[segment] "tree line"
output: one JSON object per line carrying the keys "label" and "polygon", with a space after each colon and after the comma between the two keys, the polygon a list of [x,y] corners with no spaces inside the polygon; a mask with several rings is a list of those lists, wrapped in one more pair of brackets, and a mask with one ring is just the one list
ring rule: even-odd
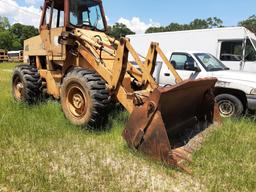
{"label": "tree line", "polygon": [[145,33],[165,32],[172,31],[181,31],[186,30],[201,29],[205,29],[217,27],[223,27],[223,21],[220,19],[216,17],[212,17],[214,18],[202,19],[196,19],[191,22],[188,24],[171,23],[168,25],[167,26],[153,27],[148,28]]}
{"label": "tree line", "polygon": [[[145,33],[146,33],[167,32],[172,31],[195,30],[193,29],[207,29],[219,27],[224,27],[223,22],[220,18],[214,17],[209,17],[211,18],[203,19],[195,19],[191,22],[188,24],[181,24],[173,22],[166,26],[152,27],[148,28]],[[118,39],[127,35],[134,34],[136,34],[128,28],[123,24],[117,23],[111,27],[109,27],[109,34]],[[240,22],[239,22],[237,26],[242,26],[247,28],[256,34],[256,15],[252,15],[251,17]]]}
{"label": "tree line", "polygon": [[23,24],[18,23],[11,25],[7,17],[1,17],[0,15],[0,49],[11,50],[22,50],[23,48],[23,41],[31,37],[38,35],[38,29],[37,29],[33,26],[21,25]]}

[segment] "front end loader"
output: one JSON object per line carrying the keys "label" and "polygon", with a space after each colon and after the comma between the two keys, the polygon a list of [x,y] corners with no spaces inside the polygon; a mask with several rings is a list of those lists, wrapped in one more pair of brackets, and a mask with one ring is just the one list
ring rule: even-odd
{"label": "front end loader", "polygon": [[[184,160],[190,160],[190,154],[196,148],[189,144],[219,118],[219,113],[216,109],[213,93],[213,89],[217,79],[213,78],[183,81],[168,60],[157,43],[152,43],[144,60],[137,54],[127,38],[122,38],[118,40],[112,38],[106,34],[107,25],[101,0],[45,0],[40,25],[40,35],[24,41],[24,62],[29,63],[15,67],[12,87],[14,98],[18,101],[33,104],[39,101],[43,92],[59,100],[66,118],[75,125],[93,128],[98,128],[106,121],[107,109],[111,101],[119,102],[131,114],[123,133],[123,137],[130,147],[145,153],[154,159],[163,161],[167,164],[186,169],[183,165]],[[176,85],[168,85],[164,87],[160,87],[152,76],[158,57],[162,59],[176,79]],[[137,62],[138,68],[128,61],[129,56]]]}

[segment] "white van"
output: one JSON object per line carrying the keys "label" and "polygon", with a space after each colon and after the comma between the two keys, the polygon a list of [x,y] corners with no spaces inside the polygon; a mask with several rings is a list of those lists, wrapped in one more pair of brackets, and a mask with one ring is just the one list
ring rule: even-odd
{"label": "white van", "polygon": [[243,27],[232,27],[230,28],[220,28],[197,30],[170,32],[157,33],[145,34],[129,35],[127,36],[136,49],[138,53],[144,56],[146,55],[151,42],[158,42],[161,48],[166,54],[171,51],[178,50],[188,50],[201,51],[206,53],[210,53],[220,60],[228,67],[233,70],[239,70],[243,71],[256,72],[256,38],[255,34]]}

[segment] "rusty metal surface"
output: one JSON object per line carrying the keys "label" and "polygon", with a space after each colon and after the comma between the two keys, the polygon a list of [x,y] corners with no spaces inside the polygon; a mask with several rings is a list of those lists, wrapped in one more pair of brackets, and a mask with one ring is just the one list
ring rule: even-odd
{"label": "rusty metal surface", "polygon": [[129,146],[142,152],[157,160],[160,160],[170,165],[174,165],[186,170],[186,169],[181,163],[181,161],[190,161],[189,154],[194,150],[186,150],[184,147],[191,139],[195,137],[201,132],[214,122],[214,114],[219,115],[215,110],[215,104],[214,97],[211,93],[217,80],[218,79],[212,78],[208,79],[188,80],[171,87],[159,88],[155,89],[143,105],[139,107],[136,107],[131,115],[123,134],[124,139],[126,140]]}

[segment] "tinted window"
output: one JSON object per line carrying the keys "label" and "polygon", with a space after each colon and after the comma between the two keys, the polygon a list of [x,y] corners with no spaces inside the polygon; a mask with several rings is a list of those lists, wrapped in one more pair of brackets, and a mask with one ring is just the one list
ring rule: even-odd
{"label": "tinted window", "polygon": [[221,51],[220,60],[225,61],[241,61],[242,59],[243,50],[242,47],[243,42],[241,41],[224,41],[226,42],[222,42],[221,47]]}
{"label": "tinted window", "polygon": [[88,1],[80,0],[70,0],[70,23],[75,26],[82,27],[87,27],[100,30],[105,30],[103,21],[102,14],[100,8],[99,2],[92,0],[86,0]]}
{"label": "tinted window", "polygon": [[190,66],[195,66],[195,62],[193,58],[191,56],[184,54],[173,54],[170,60],[171,63],[175,69],[180,70],[187,70],[187,67],[190,68]]}

